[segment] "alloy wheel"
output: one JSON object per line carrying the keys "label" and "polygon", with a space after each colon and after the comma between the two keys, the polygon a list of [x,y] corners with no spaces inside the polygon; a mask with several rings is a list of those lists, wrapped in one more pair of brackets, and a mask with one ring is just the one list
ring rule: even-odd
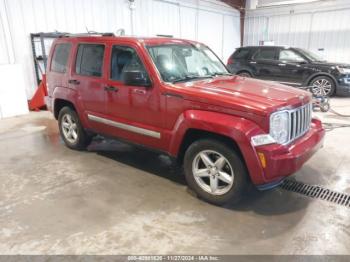
{"label": "alloy wheel", "polygon": [[77,142],[78,138],[78,131],[77,124],[70,114],[65,114],[62,118],[62,122],[61,122],[63,134],[66,140],[72,144],[74,144]]}
{"label": "alloy wheel", "polygon": [[198,153],[194,159],[192,165],[192,172],[196,182],[203,190],[213,195],[222,195],[228,192],[232,187],[234,183],[234,172],[232,167],[228,160],[224,156],[217,152],[212,150],[205,150]]}
{"label": "alloy wheel", "polygon": [[332,84],[329,80],[325,79],[319,79],[312,83],[312,92],[316,95],[324,96],[328,96],[330,93],[332,89]]}

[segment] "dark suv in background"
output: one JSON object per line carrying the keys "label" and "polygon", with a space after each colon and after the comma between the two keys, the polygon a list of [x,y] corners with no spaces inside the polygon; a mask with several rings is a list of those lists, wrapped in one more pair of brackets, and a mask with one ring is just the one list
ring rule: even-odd
{"label": "dark suv in background", "polygon": [[326,95],[330,96],[334,94],[341,95],[350,95],[350,65],[345,64],[331,63],[324,60],[317,55],[309,51],[299,48],[291,48],[279,46],[250,46],[237,49],[228,60],[228,68],[232,73],[247,77],[252,77],[264,80],[270,80],[293,86],[312,86],[312,92],[319,95]]}

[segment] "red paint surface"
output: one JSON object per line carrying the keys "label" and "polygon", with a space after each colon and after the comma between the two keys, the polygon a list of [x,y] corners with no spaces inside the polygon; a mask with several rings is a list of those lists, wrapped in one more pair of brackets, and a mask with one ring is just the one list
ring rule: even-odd
{"label": "red paint surface", "polygon": [[[47,71],[47,80],[49,84],[47,103],[50,110],[54,110],[55,100],[62,99],[71,102],[75,107],[81,119],[83,126],[96,132],[120,138],[166,152],[173,156],[177,155],[186,132],[191,129],[197,129],[223,135],[230,138],[236,142],[241,151],[248,169],[252,182],[257,185],[273,182],[291,174],[298,170],[322,144],[324,131],[319,121],[313,120],[312,127],[307,134],[287,146],[276,144],[254,148],[249,141],[253,135],[267,133],[269,129],[269,117],[272,112],[282,108],[294,108],[310,102],[311,97],[309,93],[274,83],[232,76],[223,76],[212,79],[173,84],[163,82],[144,45],[154,45],[174,43],[181,44],[196,43],[191,41],[167,38],[94,37],[80,37],[78,38],[59,38],[54,44],[68,41],[72,43],[72,50],[69,61],[70,69],[64,74],[55,73],[50,71],[50,62]],[[135,49],[143,62],[152,82],[152,87],[125,86],[122,82],[109,80],[111,48],[114,44],[131,46]],[[91,43],[105,43],[105,58],[103,68],[103,74],[102,78],[80,76],[75,74],[75,59],[78,43]],[[162,135],[160,139],[134,133],[88,120],[87,114],[92,114],[110,120],[158,132]],[[257,151],[265,153],[267,161],[267,167],[263,170],[257,156]],[[115,93],[105,91],[103,87],[111,85],[118,87],[119,91]],[[79,85],[68,84],[68,79],[75,79],[80,81]],[[174,96],[165,96],[169,92]],[[51,61],[52,53],[48,59]]]}

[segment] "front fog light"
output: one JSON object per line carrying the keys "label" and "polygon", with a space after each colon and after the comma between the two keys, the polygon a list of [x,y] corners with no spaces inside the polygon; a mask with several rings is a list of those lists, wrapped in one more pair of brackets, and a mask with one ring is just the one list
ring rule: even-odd
{"label": "front fog light", "polygon": [[272,114],[270,118],[270,133],[271,137],[275,139],[277,143],[283,144],[287,142],[288,142],[289,132],[289,113],[286,111],[280,111],[282,112],[277,112]]}
{"label": "front fog light", "polygon": [[253,136],[251,139],[251,142],[253,146],[258,146],[270,144],[276,143],[276,142],[270,135],[266,134],[262,134],[262,135]]}

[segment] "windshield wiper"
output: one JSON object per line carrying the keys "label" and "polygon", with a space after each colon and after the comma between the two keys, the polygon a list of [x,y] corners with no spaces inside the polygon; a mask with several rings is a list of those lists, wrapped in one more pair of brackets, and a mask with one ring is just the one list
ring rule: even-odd
{"label": "windshield wiper", "polygon": [[218,72],[216,72],[210,75],[214,77],[217,76],[232,76],[232,74],[230,73]]}
{"label": "windshield wiper", "polygon": [[211,78],[214,76],[210,75],[205,75],[207,76],[185,76],[185,77],[174,80],[172,83],[182,82],[194,80],[199,79]]}

